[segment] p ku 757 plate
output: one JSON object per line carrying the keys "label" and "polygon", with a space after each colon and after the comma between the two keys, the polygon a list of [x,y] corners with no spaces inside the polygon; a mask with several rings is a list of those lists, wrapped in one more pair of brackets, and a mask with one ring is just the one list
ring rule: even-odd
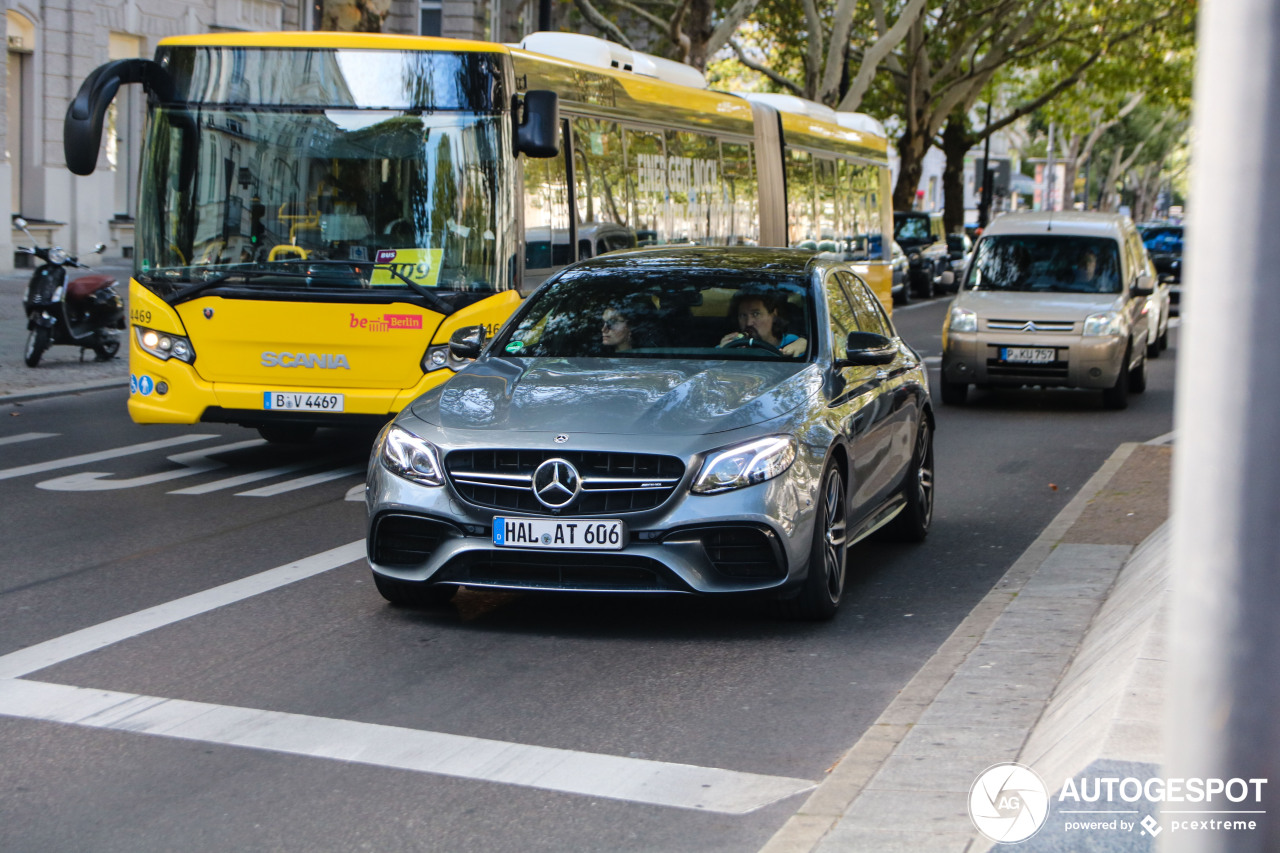
{"label": "p ku 757 plate", "polygon": [[320,393],[278,392],[264,391],[263,410],[297,410],[327,412],[344,412],[344,394]]}
{"label": "p ku 757 plate", "polygon": [[492,530],[494,546],[530,549],[563,550],[621,550],[626,545],[627,537],[624,521],[616,519],[559,518],[555,519],[494,517]]}
{"label": "p ku 757 plate", "polygon": [[1006,362],[1027,363],[1053,363],[1056,359],[1056,350],[1051,348],[1003,347],[999,349],[1001,360]]}

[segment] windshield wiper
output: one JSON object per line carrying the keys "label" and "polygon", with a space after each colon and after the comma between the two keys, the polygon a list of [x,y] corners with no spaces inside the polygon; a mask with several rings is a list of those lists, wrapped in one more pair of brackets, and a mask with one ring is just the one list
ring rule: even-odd
{"label": "windshield wiper", "polygon": [[376,269],[385,269],[392,275],[402,281],[427,301],[429,306],[439,313],[447,315],[453,313],[453,308],[432,290],[424,286],[397,270],[390,264],[375,264]]}

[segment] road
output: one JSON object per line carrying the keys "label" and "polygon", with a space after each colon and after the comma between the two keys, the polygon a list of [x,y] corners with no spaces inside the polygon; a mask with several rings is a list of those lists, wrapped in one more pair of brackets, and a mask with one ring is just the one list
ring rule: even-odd
{"label": "road", "polygon": [[[0,680],[0,710],[0,851],[424,850],[545,851],[755,851],[765,842],[1024,549],[1121,442],[1148,440],[1172,430],[1174,347],[1150,365],[1149,389],[1122,412],[1103,411],[1097,395],[1066,391],[974,393],[965,408],[938,407],[936,515],[930,539],[920,547],[863,543],[850,552],[856,578],[838,618],[823,625],[780,622],[748,608],[690,599],[613,599],[462,592],[448,611],[418,612],[387,607],[374,590],[361,555],[363,470],[371,435],[333,432],[302,449],[267,446],[249,431],[215,425],[140,427],[129,423],[119,390],[52,398],[0,409]],[[945,299],[899,309],[898,328],[935,366]]]}

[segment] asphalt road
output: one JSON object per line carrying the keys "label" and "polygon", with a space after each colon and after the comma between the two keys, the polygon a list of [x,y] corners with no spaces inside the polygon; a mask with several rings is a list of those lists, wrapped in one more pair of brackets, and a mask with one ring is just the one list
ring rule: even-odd
{"label": "asphalt road", "polygon": [[[376,593],[358,551],[303,561],[363,538],[363,505],[358,500],[370,434],[331,432],[309,447],[283,449],[255,442],[256,433],[222,426],[140,427],[129,423],[120,390],[53,398],[0,409],[0,680],[0,723],[0,850],[29,851],[640,851],[756,851],[803,801],[793,785],[818,782],[1024,549],[1121,442],[1149,440],[1172,429],[1174,347],[1151,364],[1149,389],[1122,412],[1104,411],[1097,395],[1062,390],[973,394],[965,408],[938,407],[936,516],[929,540],[920,547],[864,543],[851,551],[856,578],[839,617],[822,625],[783,623],[747,608],[689,599],[613,599],[462,592],[447,611],[417,612],[388,607]],[[944,299],[898,310],[899,329],[925,356],[937,356]],[[207,591],[299,562],[302,580],[216,599]],[[424,770],[421,732],[454,736],[459,763]],[[69,724],[53,722],[112,693],[182,701],[141,700]],[[716,795],[762,790],[763,805],[738,814]],[[553,755],[568,784],[518,770],[525,760],[544,766]],[[136,613],[188,596],[188,612]],[[628,784],[648,772],[653,784]]]}

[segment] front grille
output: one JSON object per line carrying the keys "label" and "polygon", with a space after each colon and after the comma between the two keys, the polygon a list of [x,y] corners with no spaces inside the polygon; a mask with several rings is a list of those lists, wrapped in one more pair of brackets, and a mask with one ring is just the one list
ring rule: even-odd
{"label": "front grille", "polygon": [[1009,331],[1033,333],[1037,332],[1066,334],[1071,333],[1075,330],[1075,324],[1070,321],[1054,321],[1015,319],[991,319],[986,322],[987,329],[994,331]]}
{"label": "front grille", "polygon": [[672,493],[683,477],[684,465],[680,459],[668,456],[619,452],[534,450],[475,450],[450,452],[444,462],[451,483],[464,499],[476,505],[511,512],[550,515],[552,511],[536,499],[531,485],[535,469],[548,459],[559,458],[572,464],[582,479],[582,491],[574,501],[558,512],[579,515],[603,515],[647,510],[661,505]]}
{"label": "front grille", "polygon": [[444,539],[459,534],[458,530],[448,523],[420,516],[394,513],[381,515],[374,524],[371,551],[373,562],[387,566],[401,566],[418,565],[426,561]]}
{"label": "front grille", "polygon": [[490,551],[462,553],[448,562],[437,575],[438,580],[466,585],[532,589],[595,591],[687,591],[687,587],[677,581],[657,561],[644,557],[617,554],[563,553],[548,554],[525,551],[509,554]]}
{"label": "front grille", "polygon": [[729,577],[738,578],[779,578],[787,573],[781,557],[781,550],[775,536],[765,530],[754,527],[716,527],[697,531],[708,558],[718,572]]}

